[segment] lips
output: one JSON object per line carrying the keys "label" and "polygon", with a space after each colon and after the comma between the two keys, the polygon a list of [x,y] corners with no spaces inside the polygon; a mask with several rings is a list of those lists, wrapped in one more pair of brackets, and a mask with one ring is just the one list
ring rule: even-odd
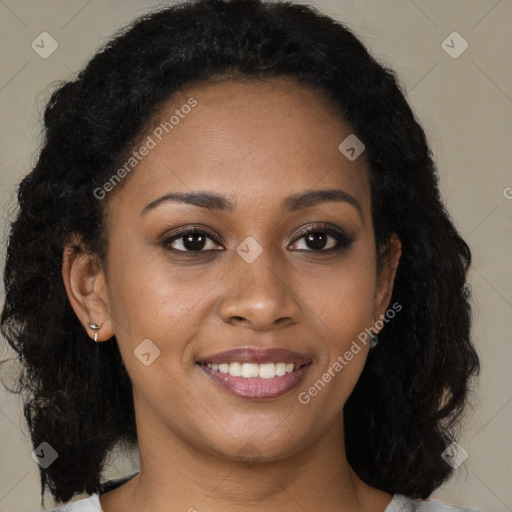
{"label": "lips", "polygon": [[246,347],[233,349],[208,356],[197,362],[201,370],[214,382],[233,395],[248,399],[267,399],[276,398],[288,392],[297,386],[302,381],[313,360],[304,354],[282,348],[259,349]]}

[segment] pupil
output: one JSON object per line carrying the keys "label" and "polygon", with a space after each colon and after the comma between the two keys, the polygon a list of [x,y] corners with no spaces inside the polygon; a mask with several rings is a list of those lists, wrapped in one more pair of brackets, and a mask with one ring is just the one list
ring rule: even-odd
{"label": "pupil", "polygon": [[312,233],[307,236],[307,240],[308,246],[309,247],[313,249],[322,249],[325,245],[326,240],[325,235],[326,234],[320,233]]}
{"label": "pupil", "polygon": [[[199,234],[188,234],[184,239],[184,247],[189,250],[199,250],[203,248],[205,243],[205,238],[203,235]],[[196,237],[199,241],[194,242],[194,237]]]}

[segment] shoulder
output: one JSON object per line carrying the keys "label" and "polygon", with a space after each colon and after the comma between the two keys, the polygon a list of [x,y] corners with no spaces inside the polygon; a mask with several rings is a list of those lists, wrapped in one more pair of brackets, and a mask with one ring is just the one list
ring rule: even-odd
{"label": "shoulder", "polygon": [[458,507],[450,505],[444,504],[438,501],[422,501],[417,504],[416,512],[482,512],[479,510],[474,508]]}
{"label": "shoulder", "polygon": [[99,494],[93,494],[93,495],[66,505],[60,508],[48,510],[45,512],[103,512],[99,500]]}
{"label": "shoulder", "polygon": [[442,503],[438,501],[429,500],[423,501],[417,501],[402,495],[394,495],[392,500],[384,512],[482,512],[477,509],[471,508],[462,508]]}

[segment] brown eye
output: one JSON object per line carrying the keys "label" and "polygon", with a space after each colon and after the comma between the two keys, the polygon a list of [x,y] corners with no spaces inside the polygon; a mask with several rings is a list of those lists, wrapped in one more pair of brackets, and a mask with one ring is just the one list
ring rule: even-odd
{"label": "brown eye", "polygon": [[168,249],[179,252],[205,252],[211,250],[218,250],[218,242],[208,233],[202,230],[195,228],[187,228],[177,232],[162,242],[162,246]]}
{"label": "brown eye", "polygon": [[[324,249],[327,243],[329,238],[333,238],[331,236],[325,233],[321,232],[316,232],[305,235],[305,239],[306,245],[310,248],[315,250],[319,250]],[[333,245],[336,246],[336,243]]]}
{"label": "brown eye", "polygon": [[[289,247],[296,250],[301,250],[321,252],[327,252],[341,250],[347,248],[353,243],[353,239],[345,235],[342,231],[328,227],[317,227],[311,227],[300,232],[294,243]],[[303,247],[297,247],[298,242],[302,240],[304,239]]]}

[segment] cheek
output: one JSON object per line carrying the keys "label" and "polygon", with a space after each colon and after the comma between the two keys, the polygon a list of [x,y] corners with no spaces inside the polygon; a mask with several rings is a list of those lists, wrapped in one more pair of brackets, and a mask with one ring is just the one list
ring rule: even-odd
{"label": "cheek", "polygon": [[303,404],[315,401],[315,408],[332,407],[332,415],[336,414],[343,406],[358,380],[364,366],[369,348],[369,337],[364,331],[372,325],[373,302],[375,286],[374,262],[368,256],[370,249],[355,251],[336,271],[314,276],[305,275],[302,294],[306,299],[309,321],[314,323],[318,363],[308,382],[300,389]]}
{"label": "cheek", "polygon": [[[210,311],[216,285],[228,270],[213,266],[207,271],[199,266],[178,267],[169,263],[165,258],[155,256],[134,247],[115,250],[116,246],[112,243],[109,258],[113,264],[109,265],[108,279],[111,304],[111,313],[114,323],[114,330],[124,363],[133,380],[145,379],[146,372],[141,375],[143,367],[134,355],[148,338],[157,348],[158,358],[149,366],[153,371],[152,381],[140,386],[153,386],[157,374],[159,379],[169,380],[182,374],[184,370],[183,363],[190,364],[185,360],[190,354],[186,351],[190,340],[199,335],[203,324],[202,318]],[[170,376],[164,377],[167,372]]]}
{"label": "cheek", "polygon": [[[355,386],[364,367],[369,349],[369,338],[363,330],[371,326],[372,303],[374,287],[374,281],[371,273],[354,266],[350,272],[346,269],[338,275],[325,280],[321,289],[317,286],[307,299],[310,322],[314,322],[317,363],[309,379],[298,391],[298,399],[301,404],[313,407],[308,411],[323,410],[328,423],[339,413]],[[319,279],[311,280],[318,285]]]}
{"label": "cheek", "polygon": [[375,288],[375,274],[371,258],[365,257],[360,254],[355,253],[342,265],[337,266],[335,270],[309,275],[305,272],[301,278],[301,294],[307,305],[305,309],[307,314],[308,310],[320,323],[324,325],[327,339],[332,339],[336,336],[339,349],[343,349],[343,342],[359,334],[364,328],[369,327],[372,317]]}
{"label": "cheek", "polygon": [[108,258],[115,263],[109,266],[108,282],[111,295],[111,310],[116,319],[130,327],[130,332],[139,336],[162,336],[175,324],[193,315],[192,309],[207,293],[214,283],[215,275],[192,267],[180,269],[167,263],[163,258],[155,258],[134,248],[134,250],[118,251],[112,250]]}

